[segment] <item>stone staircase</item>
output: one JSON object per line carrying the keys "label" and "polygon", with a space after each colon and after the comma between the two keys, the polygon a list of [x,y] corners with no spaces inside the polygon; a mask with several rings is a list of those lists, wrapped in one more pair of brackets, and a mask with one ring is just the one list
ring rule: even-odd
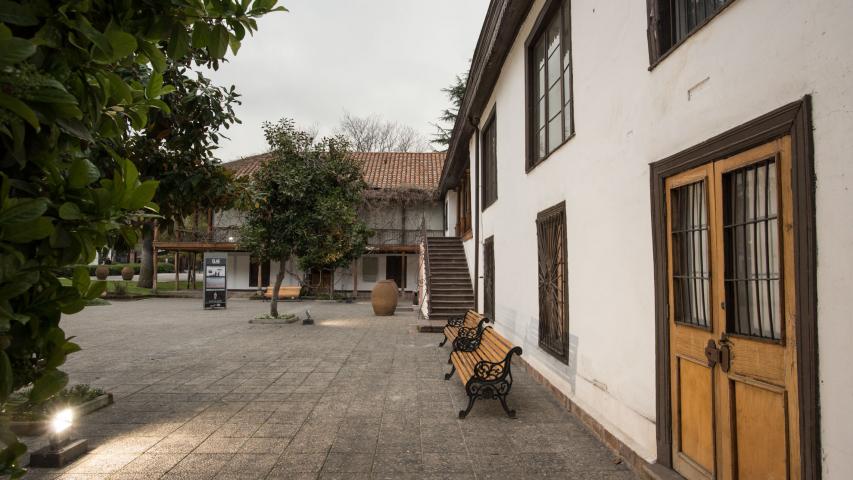
{"label": "stone staircase", "polygon": [[426,252],[428,265],[429,317],[430,322],[441,323],[442,327],[449,317],[464,315],[467,310],[473,308],[474,302],[471,280],[464,249],[460,237],[428,237],[426,241]]}

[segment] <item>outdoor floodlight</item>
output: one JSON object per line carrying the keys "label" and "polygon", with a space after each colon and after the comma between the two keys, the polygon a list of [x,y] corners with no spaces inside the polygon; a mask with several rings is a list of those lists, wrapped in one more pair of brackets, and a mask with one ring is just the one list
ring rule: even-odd
{"label": "outdoor floodlight", "polygon": [[71,428],[73,424],[75,415],[71,408],[65,408],[55,413],[49,423],[49,445],[33,453],[30,458],[30,466],[37,467],[58,468],[68,464],[88,451],[88,441],[84,439],[73,440]]}

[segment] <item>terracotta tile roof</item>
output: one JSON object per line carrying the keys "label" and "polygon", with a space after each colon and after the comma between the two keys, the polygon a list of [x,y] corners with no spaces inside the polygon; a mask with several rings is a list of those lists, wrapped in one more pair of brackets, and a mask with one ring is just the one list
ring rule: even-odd
{"label": "terracotta tile roof", "polygon": [[[371,188],[386,189],[400,189],[411,188],[430,191],[437,189],[447,152],[356,152],[352,154],[356,160],[362,163],[365,181]],[[263,162],[270,158],[270,154],[266,153],[247,157],[223,164],[228,169],[232,171],[237,178],[252,175]]]}

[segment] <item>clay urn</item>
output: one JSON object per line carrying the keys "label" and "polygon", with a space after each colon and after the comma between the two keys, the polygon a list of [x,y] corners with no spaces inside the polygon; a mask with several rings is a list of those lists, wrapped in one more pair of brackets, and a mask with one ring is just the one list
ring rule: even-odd
{"label": "clay urn", "polygon": [[398,300],[398,290],[395,280],[382,280],[377,283],[372,290],[371,297],[371,301],[374,312],[376,316],[389,316],[394,314]]}
{"label": "clay urn", "polygon": [[95,275],[98,280],[106,280],[109,274],[109,267],[106,265],[101,264],[103,265],[98,265],[95,270]]}
{"label": "clay urn", "polygon": [[133,278],[135,274],[134,268],[130,266],[126,266],[121,269],[121,276],[124,281],[131,281]]}

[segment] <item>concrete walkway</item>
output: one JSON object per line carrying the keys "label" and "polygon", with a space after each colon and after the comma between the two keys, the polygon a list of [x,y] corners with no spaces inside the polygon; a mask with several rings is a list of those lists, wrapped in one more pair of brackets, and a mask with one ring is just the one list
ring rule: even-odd
{"label": "concrete walkway", "polygon": [[515,384],[508,401],[519,412],[516,421],[505,417],[497,402],[479,401],[465,421],[456,418],[466,399],[460,380],[443,381],[448,349],[436,347],[441,334],[414,333],[415,314],[405,311],[393,317],[373,317],[369,304],[342,304],[319,302],[285,303],[283,310],[303,314],[309,308],[317,325],[254,325],[246,322],[269,308],[265,302],[233,299],[226,311],[204,311],[197,300],[149,299],[88,308],[62,321],[65,328],[85,349],[71,357],[65,367],[74,383],[89,383],[115,393],[116,404],[80,419],[78,433],[89,439],[95,449],[63,471],[33,469],[26,478],[97,479],[274,479],[535,478],[634,479],[631,473],[519,366],[514,370]]}

